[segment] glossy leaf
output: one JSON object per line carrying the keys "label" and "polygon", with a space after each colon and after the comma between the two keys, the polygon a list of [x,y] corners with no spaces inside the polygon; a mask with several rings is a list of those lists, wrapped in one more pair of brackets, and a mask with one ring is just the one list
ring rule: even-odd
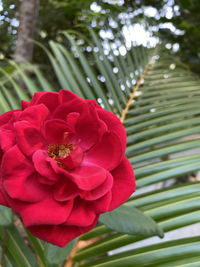
{"label": "glossy leaf", "polygon": [[48,267],[49,266],[59,264],[65,260],[69,255],[74,246],[77,241],[77,239],[74,239],[64,247],[62,248],[59,247],[48,243],[45,243],[45,249],[44,251],[45,259]]}
{"label": "glossy leaf", "polygon": [[100,216],[100,221],[104,224],[109,228],[117,232],[129,234],[134,235],[140,235],[149,236],[158,235],[159,237],[163,237],[164,235],[162,229],[156,224],[152,218],[144,214],[139,210],[136,208],[132,206],[131,207],[125,206],[121,206],[116,209],[110,212],[105,213]]}
{"label": "glossy leaf", "polygon": [[9,208],[2,206],[0,206],[0,226],[7,226],[11,224],[12,224],[13,216],[12,210]]}

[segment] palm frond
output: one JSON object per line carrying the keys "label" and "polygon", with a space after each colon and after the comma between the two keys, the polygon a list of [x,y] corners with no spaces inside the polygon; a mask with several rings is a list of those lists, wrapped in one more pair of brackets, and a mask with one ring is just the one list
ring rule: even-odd
{"label": "palm frond", "polygon": [[[88,44],[92,47],[92,52],[89,56],[69,33],[64,34],[73,47],[73,51],[67,50],[64,45],[54,42],[50,43],[51,51],[46,51],[48,55],[54,71],[60,88],[69,89],[81,97],[94,99],[104,108],[115,113],[122,120],[127,132],[127,148],[126,155],[132,164],[137,180],[137,193],[124,205],[137,207],[156,221],[166,233],[173,230],[177,230],[200,221],[199,203],[200,199],[200,182],[190,182],[187,176],[200,170],[200,121],[199,117],[200,93],[200,81],[180,60],[161,47],[157,49],[147,48],[141,46],[135,47],[126,47],[126,42],[121,37],[121,43],[126,49],[126,55],[121,55],[119,47],[113,47],[112,43],[107,41],[108,47],[106,55],[102,42],[96,34],[91,29],[91,39]],[[200,242],[200,237],[186,238],[154,245],[144,245],[140,248],[135,248],[139,242],[148,238],[144,236],[134,236],[113,232],[101,223],[91,231],[81,236],[81,240],[86,241],[95,238],[93,243],[77,251],[73,258],[78,266],[194,266],[198,266]],[[24,93],[17,83],[16,77],[4,73],[7,78],[6,82],[0,81],[2,101],[0,107],[3,112],[10,108],[16,108],[20,98],[27,99],[41,86],[41,90],[54,90],[38,67],[32,66],[33,80],[18,66],[14,64],[15,71],[19,74],[26,84],[28,94]],[[121,248],[129,244],[133,244],[132,250],[125,252],[116,252],[116,255],[104,257],[104,254],[117,248]],[[169,180],[174,185],[168,186]]]}
{"label": "palm frond", "polygon": [[[155,191],[156,187],[170,179],[179,179],[188,174],[200,170],[200,157],[199,150],[195,150],[190,157],[190,150],[196,148],[200,148],[199,132],[200,130],[199,111],[198,106],[200,102],[200,95],[199,91],[200,83],[198,78],[194,75],[177,59],[175,59],[164,51],[155,52],[152,57],[152,50],[146,52],[148,56],[145,61],[147,63],[145,67],[144,62],[144,55],[141,56],[140,48],[137,48],[137,64],[139,57],[142,64],[138,66],[141,74],[139,80],[136,75],[132,76],[133,71],[131,67],[136,64],[136,60],[130,59],[130,51],[127,52],[126,56],[114,56],[113,50],[109,53],[116,59],[109,60],[100,49],[100,40],[92,33],[93,40],[99,49],[98,53],[94,52],[95,63],[93,61],[93,68],[96,72],[96,78],[100,73],[105,79],[104,92],[105,90],[107,98],[102,99],[100,91],[96,98],[101,98],[103,103],[109,105],[109,109],[121,116],[121,118],[127,130],[127,155],[133,165],[135,171],[137,182],[137,188],[142,188],[144,193],[147,185],[154,185],[154,190],[152,193],[142,194],[130,200],[127,205],[137,206],[147,214],[153,217],[166,232],[199,222],[198,201],[199,193],[184,191],[181,196],[177,196],[176,190],[179,192],[184,189],[190,189],[193,184],[188,184],[183,186],[175,186],[159,191]],[[140,240],[145,239],[145,237],[138,237],[115,233],[104,235],[112,231],[101,224],[89,233],[82,236],[83,240],[101,236],[101,240],[97,241],[78,252],[74,257],[75,261],[81,261],[89,259],[91,263],[82,266],[98,266],[98,261],[92,262],[91,259],[103,254],[109,251]],[[135,87],[129,90],[124,91],[115,86],[116,80],[119,85],[123,81],[133,80],[133,76],[137,81]],[[120,62],[121,57],[126,63],[126,68],[121,64],[117,74],[107,75],[115,67],[116,62]],[[112,257],[104,257],[100,262],[105,266],[112,266]],[[120,258],[120,266],[128,266],[124,254],[119,254],[118,259]],[[144,199],[148,199],[146,204],[137,205],[137,201],[144,201]],[[83,53],[80,49],[75,51],[78,53],[78,60]],[[175,245],[166,244],[166,251]],[[128,253],[134,255],[136,251],[134,250]],[[115,88],[115,96],[113,93],[113,88]],[[129,263],[133,264],[135,258]],[[71,45],[76,45],[74,40]],[[163,194],[167,197],[163,200]],[[137,261],[137,266],[144,266],[140,265]],[[163,55],[158,59],[159,54]],[[181,244],[181,240],[176,243]],[[126,72],[126,78],[123,77]],[[181,254],[181,245],[179,248]],[[128,88],[123,84],[124,88]],[[195,186],[199,186],[198,182]],[[84,71],[85,67],[82,65]],[[171,197],[169,201],[169,194]]]}

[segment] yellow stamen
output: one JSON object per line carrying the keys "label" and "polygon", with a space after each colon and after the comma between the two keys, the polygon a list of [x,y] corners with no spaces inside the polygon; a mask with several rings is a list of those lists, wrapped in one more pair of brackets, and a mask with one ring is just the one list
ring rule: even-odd
{"label": "yellow stamen", "polygon": [[57,160],[57,158],[64,158],[68,156],[73,149],[73,144],[50,144],[48,147],[48,155],[52,158],[56,160],[58,166],[64,168],[66,167],[62,164],[62,163]]}

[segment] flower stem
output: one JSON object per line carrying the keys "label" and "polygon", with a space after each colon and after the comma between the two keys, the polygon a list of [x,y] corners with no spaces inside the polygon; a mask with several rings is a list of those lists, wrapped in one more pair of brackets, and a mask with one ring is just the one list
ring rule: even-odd
{"label": "flower stem", "polygon": [[120,119],[122,123],[123,123],[130,107],[134,98],[135,98],[136,94],[136,93],[139,89],[143,79],[144,79],[144,78],[152,63],[152,60],[153,56],[152,56],[149,61],[145,67],[143,72],[136,84],[136,86],[134,88],[133,92],[132,92],[128,101],[125,108],[122,113]]}

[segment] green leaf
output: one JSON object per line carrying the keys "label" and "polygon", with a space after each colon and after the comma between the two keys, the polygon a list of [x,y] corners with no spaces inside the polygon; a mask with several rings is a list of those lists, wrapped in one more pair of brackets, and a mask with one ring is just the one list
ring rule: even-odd
{"label": "green leaf", "polygon": [[74,239],[65,246],[66,247],[61,248],[57,246],[53,245],[49,243],[45,243],[45,248],[44,253],[47,265],[48,266],[59,264],[65,260],[69,255],[70,253],[77,241],[77,239]]}
{"label": "green leaf", "polygon": [[0,226],[7,226],[11,224],[12,224],[12,214],[13,216],[11,209],[3,206],[0,206]]}
{"label": "green leaf", "polygon": [[157,235],[162,238],[164,235],[162,230],[155,222],[152,218],[142,213],[141,211],[134,207],[122,206],[120,206],[120,207],[110,212],[105,213],[100,216],[100,221],[108,227],[118,232],[123,233],[134,235],[139,235],[150,236]]}

